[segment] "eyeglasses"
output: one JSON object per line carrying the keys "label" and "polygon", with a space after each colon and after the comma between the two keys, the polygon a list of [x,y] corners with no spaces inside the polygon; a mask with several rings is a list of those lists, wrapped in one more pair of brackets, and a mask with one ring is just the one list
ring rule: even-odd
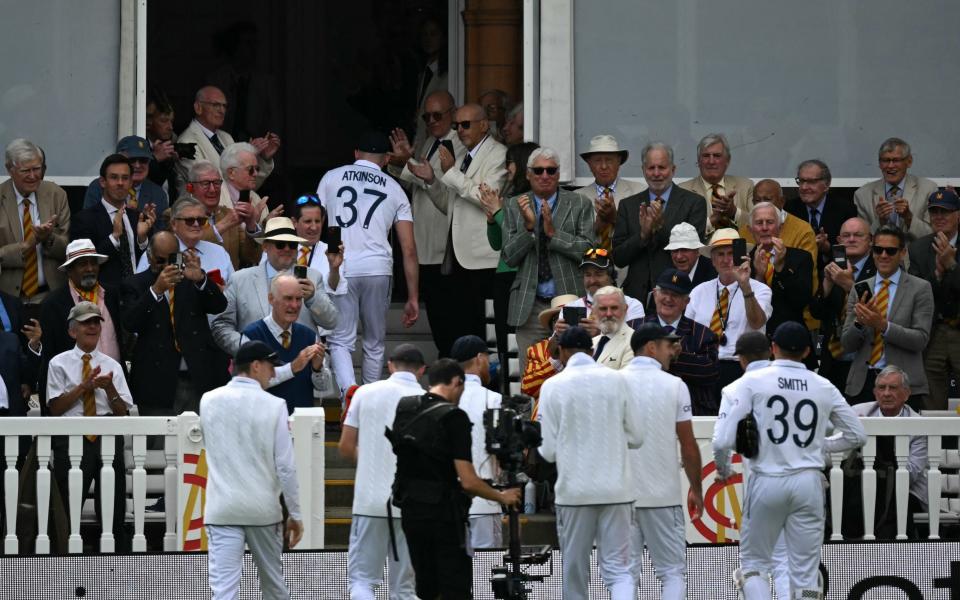
{"label": "eyeglasses", "polygon": [[[421,114],[421,118],[425,123],[429,123],[433,121],[440,121],[445,115],[454,109],[451,108],[444,111],[434,112],[425,112]],[[469,128],[469,121],[468,124],[465,128]],[[453,129],[456,129],[455,124]]]}
{"label": "eyeglasses", "polygon": [[185,223],[186,225],[196,227],[202,227],[206,225],[208,221],[208,218],[204,216],[205,217],[175,217],[175,220],[181,221]]}
{"label": "eyeglasses", "polygon": [[298,242],[284,241],[270,241],[278,250],[295,249],[299,246]]}
{"label": "eyeglasses", "polygon": [[798,177],[794,179],[798,186],[806,184],[812,185],[824,180],[822,177],[818,178],[809,178],[803,179]]}
{"label": "eyeglasses", "polygon": [[307,204],[311,204],[319,206],[322,204],[319,199],[316,195],[308,194],[309,195],[304,195],[298,198],[296,202],[297,205],[300,206]]}
{"label": "eyeglasses", "polygon": [[453,121],[451,125],[451,129],[455,131],[459,129],[469,130],[473,122],[480,122],[480,118],[475,120],[458,121]]}
{"label": "eyeglasses", "polygon": [[873,245],[872,250],[873,254],[878,255],[886,254],[888,256],[893,257],[900,253],[901,248],[897,247],[888,247]]}
{"label": "eyeglasses", "polygon": [[555,175],[559,172],[559,168],[555,166],[553,167],[531,167],[528,169],[536,175],[541,175],[545,172],[549,175]]}
{"label": "eyeglasses", "polygon": [[888,164],[894,165],[898,165],[906,161],[908,157],[888,157],[886,158],[882,157],[878,159],[881,165]]}
{"label": "eyeglasses", "polygon": [[221,187],[223,183],[223,180],[220,179],[216,180],[202,180],[189,182],[194,185],[201,188],[212,188]]}
{"label": "eyeglasses", "polygon": [[260,169],[258,165],[245,166],[247,167],[239,166],[234,168],[238,169],[245,170],[249,176],[253,176],[259,173]]}
{"label": "eyeglasses", "polygon": [[215,109],[220,109],[225,111],[229,105],[225,103],[205,101],[200,100],[199,103],[208,105]]}
{"label": "eyeglasses", "polygon": [[607,257],[609,253],[605,248],[591,248],[585,252],[584,256],[588,258]]}

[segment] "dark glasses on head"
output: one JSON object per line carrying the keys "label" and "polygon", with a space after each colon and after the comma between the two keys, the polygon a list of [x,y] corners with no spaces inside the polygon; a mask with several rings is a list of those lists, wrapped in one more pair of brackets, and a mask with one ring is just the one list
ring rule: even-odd
{"label": "dark glasses on head", "polygon": [[[444,111],[425,112],[421,114],[421,118],[425,123],[429,123],[435,121],[441,121],[442,117],[453,109],[449,109]],[[464,128],[469,128],[469,124],[468,126]],[[453,128],[455,129],[455,125]]]}
{"label": "dark glasses on head", "polygon": [[296,204],[300,206],[307,204],[313,204],[318,206],[322,205],[319,199],[316,195],[309,194],[301,196],[297,199]]}
{"label": "dark glasses on head", "polygon": [[608,251],[603,248],[590,248],[585,253],[585,257],[589,258],[602,257],[608,257]]}
{"label": "dark glasses on head", "polygon": [[541,175],[545,172],[549,175],[557,175],[559,168],[554,166],[555,167],[532,167],[528,169],[536,175]]}
{"label": "dark glasses on head", "polygon": [[873,254],[878,255],[885,254],[892,257],[900,253],[900,248],[896,247],[888,247],[873,245],[872,250]]}
{"label": "dark glasses on head", "polygon": [[291,249],[295,249],[299,246],[298,242],[286,241],[272,241],[272,244],[279,250]]}
{"label": "dark glasses on head", "polygon": [[176,217],[175,220],[181,221],[190,226],[196,226],[201,227],[206,225],[208,221],[208,218],[204,216],[205,217]]}

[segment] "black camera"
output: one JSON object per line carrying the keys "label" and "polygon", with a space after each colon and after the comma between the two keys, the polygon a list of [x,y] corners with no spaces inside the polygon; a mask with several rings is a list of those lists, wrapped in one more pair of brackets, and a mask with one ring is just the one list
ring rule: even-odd
{"label": "black camera", "polygon": [[196,143],[174,143],[173,146],[175,151],[180,158],[185,159],[196,159]]}
{"label": "black camera", "polygon": [[530,421],[530,417],[533,401],[531,397],[523,395],[517,395],[503,400],[501,407],[488,409],[484,413],[485,440],[487,452],[496,457],[501,469],[509,473],[516,473],[521,471],[525,460],[524,451],[539,447],[542,440],[538,423]]}

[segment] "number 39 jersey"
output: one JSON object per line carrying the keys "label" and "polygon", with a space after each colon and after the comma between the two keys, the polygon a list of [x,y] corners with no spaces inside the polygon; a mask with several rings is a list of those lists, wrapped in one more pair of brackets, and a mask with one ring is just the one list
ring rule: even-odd
{"label": "number 39 jersey", "polygon": [[389,231],[396,221],[413,221],[410,205],[405,193],[398,183],[375,164],[365,160],[358,160],[353,164],[337,168],[327,172],[318,185],[317,193],[327,213],[327,226],[340,226],[344,250],[343,275],[347,277],[392,275],[393,252],[388,237]]}
{"label": "number 39 jersey", "polygon": [[[730,409],[717,417],[714,448],[718,471],[722,476],[729,466],[729,454],[735,445],[736,432],[739,421],[752,411],[759,430],[759,454],[749,462],[751,471],[766,475],[788,475],[806,469],[823,469],[825,452],[840,452],[861,446],[866,442],[866,435],[859,419],[839,391],[826,379],[809,370],[800,362],[780,359],[772,362],[768,367],[752,370],[723,389],[723,405]],[[824,439],[830,423],[843,435],[836,439]]]}

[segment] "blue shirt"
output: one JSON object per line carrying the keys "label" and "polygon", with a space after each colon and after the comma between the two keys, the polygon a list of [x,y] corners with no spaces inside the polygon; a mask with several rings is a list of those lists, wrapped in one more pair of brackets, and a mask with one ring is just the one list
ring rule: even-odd
{"label": "blue shirt", "polygon": [[5,306],[1,300],[0,303],[0,322],[4,331],[7,331],[13,333],[17,333],[12,331],[12,326],[10,318]]}
{"label": "blue shirt", "polygon": [[[556,294],[556,287],[555,280],[553,278],[537,284],[537,288],[536,295],[543,298],[553,298]],[[537,223],[537,227],[541,227],[540,202],[544,200],[534,195],[532,204],[536,217]],[[547,199],[548,204],[551,210],[551,215],[555,214],[555,210],[559,195],[556,191],[551,198]]]}
{"label": "blue shirt", "polygon": [[648,189],[649,197],[652,202],[658,197],[663,201],[662,208],[665,209],[669,200],[672,191],[673,185],[671,184],[663,193],[659,195]]}

